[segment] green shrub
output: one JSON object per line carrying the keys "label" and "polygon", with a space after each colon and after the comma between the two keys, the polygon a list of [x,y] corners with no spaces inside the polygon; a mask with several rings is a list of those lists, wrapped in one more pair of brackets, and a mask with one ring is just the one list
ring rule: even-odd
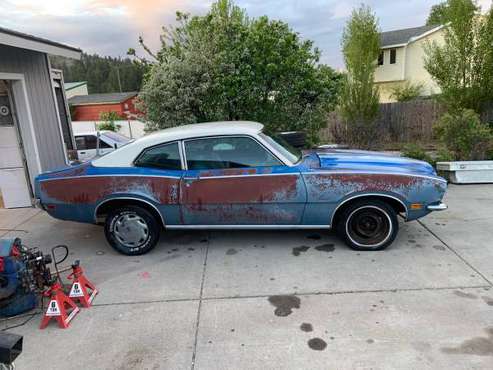
{"label": "green shrub", "polygon": [[406,157],[420,160],[425,161],[431,164],[434,164],[434,160],[427,154],[423,147],[418,144],[412,143],[405,145],[402,150],[401,153],[403,157]]}
{"label": "green shrub", "polygon": [[486,159],[493,146],[493,132],[488,125],[481,122],[479,115],[472,110],[466,109],[462,109],[454,112],[444,114],[434,126],[434,130],[437,137],[440,141],[452,154],[454,160],[482,160]]}
{"label": "green shrub", "polygon": [[120,115],[117,112],[111,111],[108,112],[102,112],[100,115],[100,119],[102,122],[97,126],[98,130],[117,131],[122,127],[114,122],[121,119]]}
{"label": "green shrub", "polygon": [[397,86],[392,89],[391,96],[394,99],[399,102],[403,102],[413,100],[421,96],[424,88],[423,84],[419,83],[413,84],[408,81],[405,84]]}

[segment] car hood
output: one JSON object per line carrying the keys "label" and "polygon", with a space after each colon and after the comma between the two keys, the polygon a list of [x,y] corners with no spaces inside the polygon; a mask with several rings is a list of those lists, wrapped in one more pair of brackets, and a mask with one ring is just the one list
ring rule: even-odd
{"label": "car hood", "polygon": [[340,150],[336,149],[324,150],[315,150],[315,155],[320,159],[320,167],[324,169],[339,170],[365,171],[376,172],[391,172],[416,174],[432,176],[436,176],[436,172],[432,166],[426,162],[394,155],[377,152],[354,150]]}

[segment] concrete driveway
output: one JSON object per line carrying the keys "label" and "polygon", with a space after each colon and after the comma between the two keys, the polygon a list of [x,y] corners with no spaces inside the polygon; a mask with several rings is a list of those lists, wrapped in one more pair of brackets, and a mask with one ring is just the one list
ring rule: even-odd
{"label": "concrete driveway", "polygon": [[80,259],[88,277],[101,289],[93,307],[82,311],[65,331],[53,325],[44,330],[37,329],[42,316],[3,321],[2,328],[23,324],[9,331],[24,335],[24,351],[16,363],[18,369],[65,369],[71,367],[94,369],[382,369],[493,369],[493,186],[450,186],[446,201],[450,207],[448,211],[430,215],[421,222],[402,224],[398,240],[387,251],[360,253],[350,250],[329,232],[293,231],[229,231],[165,233],[158,248],[145,256],[127,257],[117,254],[105,243],[102,227],[57,221],[33,209],[0,212],[0,235],[21,237],[27,246],[37,246],[46,251],[55,244],[67,244],[71,249],[71,260]]}

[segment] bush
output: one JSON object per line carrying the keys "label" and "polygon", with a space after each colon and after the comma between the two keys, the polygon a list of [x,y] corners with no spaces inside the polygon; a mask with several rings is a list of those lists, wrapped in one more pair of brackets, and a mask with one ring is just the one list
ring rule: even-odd
{"label": "bush", "polygon": [[403,102],[413,100],[421,96],[423,92],[423,84],[419,83],[414,84],[407,81],[404,85],[397,86],[392,90],[391,97],[399,102]]}
{"label": "bush", "polygon": [[431,156],[427,154],[425,150],[421,145],[412,143],[413,144],[406,144],[403,149],[401,153],[403,157],[406,157],[420,160],[425,161],[433,165],[435,161],[431,158]]}
{"label": "bush", "polygon": [[444,114],[434,126],[434,130],[437,137],[452,155],[454,160],[482,160],[487,159],[489,153],[493,147],[493,131],[488,125],[481,122],[479,115],[472,110],[467,109],[463,109],[450,113]]}
{"label": "bush", "polygon": [[98,130],[117,131],[122,127],[114,122],[121,119],[120,115],[116,112],[112,111],[109,112],[102,112],[100,115],[100,119],[102,122],[98,126]]}

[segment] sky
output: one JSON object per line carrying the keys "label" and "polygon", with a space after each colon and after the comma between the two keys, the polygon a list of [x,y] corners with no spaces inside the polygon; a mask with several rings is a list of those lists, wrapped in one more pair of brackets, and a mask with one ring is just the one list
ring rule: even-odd
{"label": "sky", "polygon": [[[0,0],[0,26],[46,38],[81,48],[84,52],[115,56],[125,56],[128,48],[133,47],[139,52],[137,39],[141,34],[152,49],[158,48],[161,26],[174,24],[176,10],[183,11],[198,15],[206,13],[213,0]],[[344,67],[340,50],[340,41],[345,22],[347,21],[353,8],[359,6],[363,0],[236,0],[237,4],[246,10],[250,18],[264,15],[287,22],[302,38],[311,39],[322,52],[322,62],[338,69]],[[370,5],[376,14],[382,31],[424,25],[431,6],[442,1],[439,0],[365,0],[366,4]],[[492,0],[477,0],[485,11],[491,4]]]}

